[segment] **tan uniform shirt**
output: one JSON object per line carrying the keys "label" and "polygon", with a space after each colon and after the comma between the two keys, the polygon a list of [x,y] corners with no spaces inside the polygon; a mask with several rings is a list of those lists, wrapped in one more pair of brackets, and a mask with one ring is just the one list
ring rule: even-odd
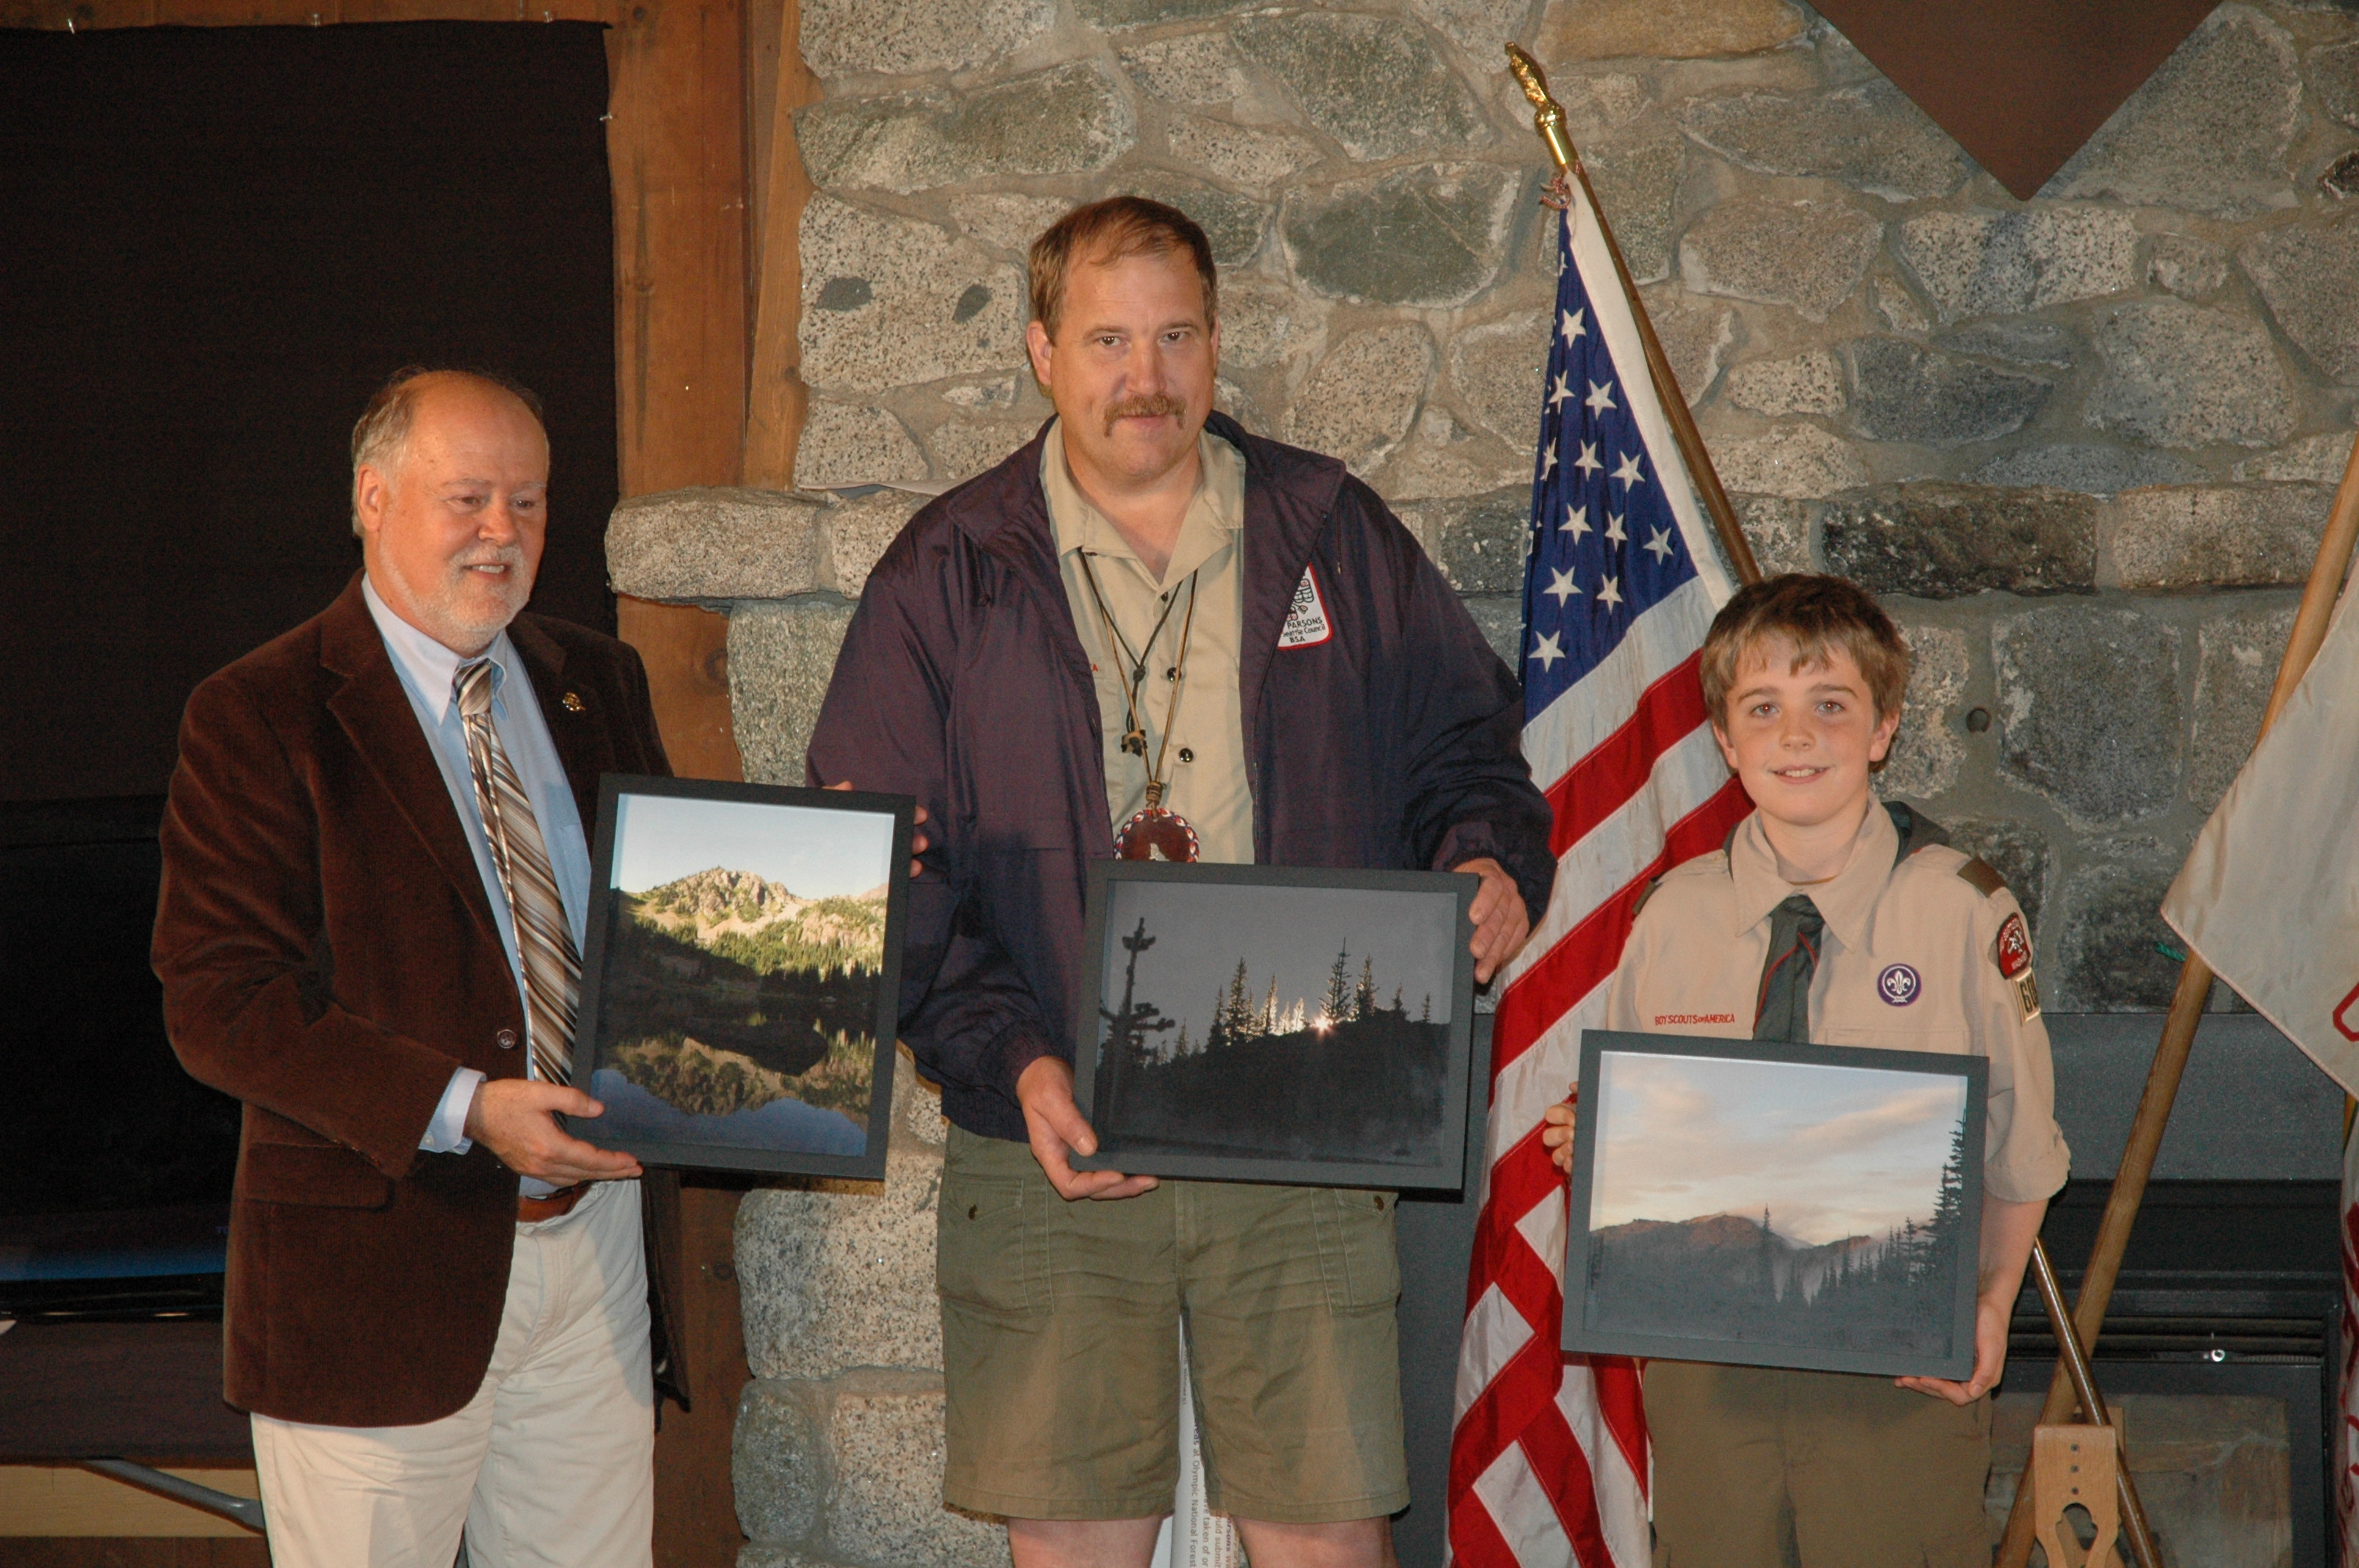
{"label": "tan uniform shirt", "polygon": [[1810,1040],[1813,1044],[1978,1054],[1989,1058],[1984,1186],[1990,1196],[2013,1203],[2043,1200],[2060,1189],[2068,1173],[2068,1152],[2053,1117],[2053,1067],[2028,964],[2019,906],[2003,885],[1993,892],[1960,874],[1971,859],[1946,846],[1925,847],[1895,866],[1899,837],[1886,809],[1872,805],[1844,870],[1827,881],[1799,887],[1782,879],[1757,813],[1740,825],[1727,851],[1697,858],[1667,873],[1641,910],[1609,992],[1606,1026],[1621,1031],[1749,1038],[1776,906],[1796,892],[1809,894],[1825,920],[1825,935],[1810,993]]}
{"label": "tan uniform shirt", "polygon": [[[1158,581],[1100,511],[1081,492],[1066,466],[1060,425],[1052,426],[1043,445],[1042,477],[1064,585],[1078,633],[1095,675],[1110,822],[1116,831],[1144,806],[1148,768],[1160,757],[1168,788],[1162,805],[1184,817],[1198,834],[1201,860],[1249,864],[1255,860],[1251,793],[1245,769],[1240,686],[1245,460],[1237,449],[1207,432],[1200,436],[1200,481],[1163,578]],[[1146,653],[1147,676],[1138,690],[1136,720],[1147,735],[1145,759],[1121,749],[1130,719],[1124,689],[1125,658],[1105,627],[1106,614],[1134,651]],[[1141,649],[1166,609],[1167,595],[1176,600],[1150,650]],[[1105,607],[1103,616],[1082,564],[1085,557]],[[1187,584],[1195,577],[1192,622]],[[1180,671],[1182,633],[1188,642],[1183,671]]]}

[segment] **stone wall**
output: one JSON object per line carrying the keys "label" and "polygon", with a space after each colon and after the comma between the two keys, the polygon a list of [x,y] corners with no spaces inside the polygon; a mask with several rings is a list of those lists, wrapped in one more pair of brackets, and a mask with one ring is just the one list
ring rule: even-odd
{"label": "stone wall", "polygon": [[[1885,781],[2006,872],[2033,915],[2048,1003],[2059,1011],[2161,1008],[2177,973],[2153,905],[2250,741],[2352,432],[2358,370],[2359,178],[2359,16],[2326,4],[2225,4],[2032,203],[2015,202],[1815,14],[1780,0],[1381,0],[1290,9],[1239,0],[802,0],[802,51],[826,91],[798,120],[815,196],[801,221],[803,375],[814,394],[792,494],[701,491],[625,503],[609,542],[618,590],[728,609],[732,692],[748,777],[793,782],[837,640],[868,567],[919,499],[1006,456],[1049,412],[1023,366],[1026,244],[1073,200],[1129,189],[1177,202],[1205,224],[1223,266],[1223,405],[1252,428],[1343,456],[1401,512],[1510,662],[1554,249],[1538,194],[1543,157],[1498,49],[1513,37],[1543,59],[1726,485],[1766,567],[1843,571],[1884,596],[1917,647],[1910,714]],[[752,1563],[930,1564],[1004,1560],[1004,1545],[925,1500],[939,1370],[927,1245],[938,1141],[908,1131],[884,1190],[757,1194],[738,1237],[755,1371],[740,1426],[740,1503]]]}

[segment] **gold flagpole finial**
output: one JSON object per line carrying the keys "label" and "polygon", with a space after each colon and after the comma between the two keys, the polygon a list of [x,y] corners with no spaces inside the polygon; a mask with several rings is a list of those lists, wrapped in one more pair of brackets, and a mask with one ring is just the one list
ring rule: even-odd
{"label": "gold flagpole finial", "polygon": [[1566,113],[1549,92],[1542,68],[1527,51],[1511,42],[1505,45],[1511,71],[1535,109],[1535,126],[1560,172],[1541,201],[1571,211],[1578,206],[1611,258],[1614,277],[1634,318],[1647,369],[1680,452],[1738,580],[1747,583],[1759,580],[1761,574],[1747,541],[1718,478],[1659,341],[1566,130]]}
{"label": "gold flagpole finial", "polygon": [[1543,139],[1560,170],[1570,171],[1578,166],[1578,156],[1565,132],[1566,114],[1562,107],[1549,93],[1544,71],[1536,60],[1519,46],[1509,41],[1505,47],[1510,70],[1535,110],[1535,129]]}

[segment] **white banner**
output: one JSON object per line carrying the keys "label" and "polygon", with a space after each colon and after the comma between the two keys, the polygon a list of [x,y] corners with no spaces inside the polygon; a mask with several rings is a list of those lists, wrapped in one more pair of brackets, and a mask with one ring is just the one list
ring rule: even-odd
{"label": "white banner", "polygon": [[2163,916],[2212,970],[2350,1092],[2359,1092],[2359,617],[2349,614],[2346,596],[2310,668],[2198,837],[2162,905]]}

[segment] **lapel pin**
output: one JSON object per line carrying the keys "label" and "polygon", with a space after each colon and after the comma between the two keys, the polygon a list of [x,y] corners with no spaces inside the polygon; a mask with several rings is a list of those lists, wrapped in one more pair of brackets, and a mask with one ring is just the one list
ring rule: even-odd
{"label": "lapel pin", "polygon": [[585,711],[585,705],[581,697],[574,692],[570,690],[564,693],[560,700],[561,705],[567,711],[577,714]]}

